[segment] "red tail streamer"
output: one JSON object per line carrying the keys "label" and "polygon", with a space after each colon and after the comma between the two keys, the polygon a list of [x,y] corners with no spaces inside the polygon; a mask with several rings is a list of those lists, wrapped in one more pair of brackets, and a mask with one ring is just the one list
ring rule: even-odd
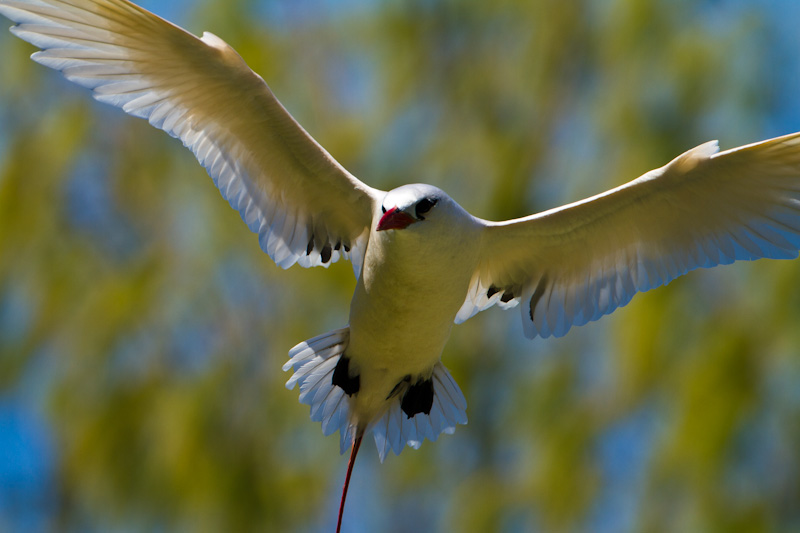
{"label": "red tail streamer", "polygon": [[355,460],[362,441],[362,436],[358,435],[354,440],[348,466],[345,480],[342,492],[340,505],[339,509],[336,533],[340,533],[346,497]]}

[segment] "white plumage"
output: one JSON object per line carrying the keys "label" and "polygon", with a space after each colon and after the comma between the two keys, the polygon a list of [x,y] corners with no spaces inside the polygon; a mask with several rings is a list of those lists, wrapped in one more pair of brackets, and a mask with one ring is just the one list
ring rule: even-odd
{"label": "white plumage", "polygon": [[17,23],[11,32],[42,49],[31,57],[91,91],[97,100],[116,106],[182,140],[207,170],[224,197],[258,236],[260,246],[281,268],[326,266],[343,258],[351,260],[358,280],[346,327],[296,345],[284,369],[295,372],[286,386],[300,385],[300,399],[311,406],[311,419],[321,422],[325,435],[339,430],[343,449],[371,430],[382,461],[389,450],[399,453],[406,444],[415,447],[466,422],[465,398],[439,359],[452,326],[493,305],[519,308],[527,337],[558,336],[627,304],[636,293],[658,287],[693,269],[761,258],[796,258],[800,247],[800,133],[720,152],[716,142],[705,143],[627,184],[589,199],[516,220],[495,223],[473,217],[442,191],[429,185],[408,185],[386,192],[367,186],[344,169],[288,114],[267,86],[223,40],[209,33],[196,37],[125,0],[0,0],[0,13]]}

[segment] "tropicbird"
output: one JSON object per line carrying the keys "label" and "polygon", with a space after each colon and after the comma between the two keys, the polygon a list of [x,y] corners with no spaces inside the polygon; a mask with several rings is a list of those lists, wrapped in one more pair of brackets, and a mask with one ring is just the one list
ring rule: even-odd
{"label": "tropicbird", "polygon": [[92,91],[95,99],[123,109],[180,139],[206,169],[221,192],[257,236],[261,247],[281,268],[327,266],[343,258],[351,260],[357,280],[347,326],[301,343],[291,349],[284,370],[294,371],[286,387],[300,386],[300,401],[311,406],[311,419],[321,422],[324,435],[340,431],[341,450],[352,449],[339,510],[339,527],[353,464],[364,434],[372,432],[382,462],[390,449],[397,455],[406,444],[415,448],[466,423],[466,400],[440,359],[452,326],[492,306],[519,307],[526,337],[564,336],[569,330],[625,306],[637,292],[650,290],[694,269],[760,258],[796,258],[800,247],[800,132],[720,152],[716,141],[705,143],[624,185],[585,200],[515,220],[492,222],[471,215],[440,189],[426,184],[405,185],[387,192],[370,187],[349,173],[292,118],[264,82],[225,41],[208,32],[200,38],[125,0],[0,0],[0,13],[17,23],[10,31],[41,49],[31,58]]}

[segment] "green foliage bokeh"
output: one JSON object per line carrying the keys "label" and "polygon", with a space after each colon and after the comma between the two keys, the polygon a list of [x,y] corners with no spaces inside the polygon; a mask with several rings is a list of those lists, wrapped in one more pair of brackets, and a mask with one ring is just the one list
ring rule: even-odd
{"label": "green foliage bokeh", "polygon": [[[72,530],[315,531],[332,525],[344,466],[335,437],[324,438],[279,370],[293,344],[344,324],[354,280],[348,263],[310,271],[275,267],[187,150],[164,133],[91,100],[87,93],[27,59],[33,48],[7,34],[0,35],[0,302],[8,312],[0,315],[0,396],[22,403],[45,419],[53,444],[52,488],[41,522],[46,528]],[[312,135],[355,175],[379,189],[419,181],[437,184],[478,217],[510,219],[581,198],[620,184],[713,137],[728,147],[800,129],[800,114],[790,130],[775,131],[778,86],[785,81],[775,22],[755,4],[652,0],[426,1],[348,2],[206,0],[187,3],[174,21],[196,34],[209,29],[233,45]],[[373,450],[362,452],[345,517],[346,531],[793,531],[800,525],[800,262],[759,262],[694,273],[635,299],[628,307],[559,339],[525,341],[517,312],[488,311],[455,328],[443,358],[468,397],[470,425],[380,465]]]}

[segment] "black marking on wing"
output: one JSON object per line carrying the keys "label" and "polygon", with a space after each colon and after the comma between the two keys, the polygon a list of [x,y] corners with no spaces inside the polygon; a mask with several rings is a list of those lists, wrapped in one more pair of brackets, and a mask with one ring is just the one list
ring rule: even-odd
{"label": "black marking on wing", "polygon": [[433,404],[434,392],[433,382],[430,378],[423,381],[421,380],[408,388],[401,402],[401,408],[409,419],[418,413],[422,413],[429,415]]}
{"label": "black marking on wing", "polygon": [[503,293],[500,299],[501,303],[507,303],[514,299],[515,295],[513,290],[508,288],[500,288],[492,284],[486,292],[486,297],[490,299],[496,294],[500,292]]}
{"label": "black marking on wing", "polygon": [[337,362],[332,378],[332,384],[341,388],[349,396],[358,392],[360,388],[360,375],[351,376],[349,370],[349,358],[342,355]]}
{"label": "black marking on wing", "polygon": [[326,241],[324,242],[317,238],[318,237],[313,235],[308,242],[305,252],[307,256],[311,255],[315,250],[319,250],[320,260],[322,264],[328,264],[333,258],[334,252],[344,248],[345,253],[350,253],[350,246],[348,243],[341,240],[336,240],[335,244],[330,241]]}
{"label": "black marking on wing", "polygon": [[332,253],[332,249],[330,243],[326,243],[323,247],[320,253],[321,259],[323,264],[329,262],[331,258]]}
{"label": "black marking on wing", "polygon": [[531,321],[534,321],[534,310],[539,301],[544,294],[546,286],[548,282],[547,276],[545,275],[540,278],[540,279],[531,298],[530,303],[529,314]]}

